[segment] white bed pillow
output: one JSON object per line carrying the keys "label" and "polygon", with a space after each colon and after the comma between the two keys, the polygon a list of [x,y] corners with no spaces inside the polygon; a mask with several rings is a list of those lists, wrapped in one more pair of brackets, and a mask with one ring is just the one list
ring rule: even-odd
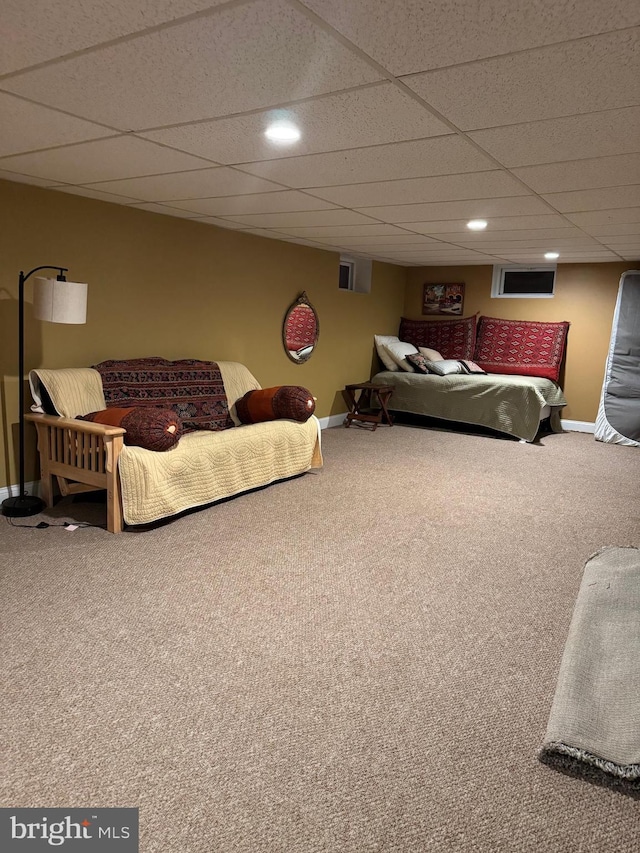
{"label": "white bed pillow", "polygon": [[407,372],[415,372],[413,366],[407,361],[406,356],[409,354],[418,354],[417,348],[411,344],[397,340],[397,342],[391,342],[384,344],[384,348],[401,369]]}
{"label": "white bed pillow", "polygon": [[424,356],[427,361],[439,361],[443,360],[443,356],[439,352],[434,349],[429,348],[425,347],[419,347],[418,349],[420,353]]}
{"label": "white bed pillow", "polygon": [[399,365],[386,350],[386,345],[389,343],[399,342],[399,338],[395,336],[374,335],[374,339],[377,353],[381,361],[387,370],[394,372],[397,372],[401,369]]}

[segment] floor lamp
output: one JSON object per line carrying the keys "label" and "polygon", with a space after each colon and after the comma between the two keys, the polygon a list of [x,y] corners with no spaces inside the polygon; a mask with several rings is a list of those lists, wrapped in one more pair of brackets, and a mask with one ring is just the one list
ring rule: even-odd
{"label": "floor lamp", "polygon": [[50,322],[72,324],[84,324],[86,319],[87,283],[67,282],[64,274],[68,268],[53,266],[38,266],[26,274],[21,271],[19,275],[19,359],[18,374],[19,396],[19,496],[6,498],[2,503],[2,514],[6,516],[19,517],[31,516],[40,512],[46,505],[39,497],[25,494],[25,458],[24,435],[25,429],[24,406],[24,284],[35,273],[41,270],[58,270],[57,279],[39,278],[34,279],[34,318]]}

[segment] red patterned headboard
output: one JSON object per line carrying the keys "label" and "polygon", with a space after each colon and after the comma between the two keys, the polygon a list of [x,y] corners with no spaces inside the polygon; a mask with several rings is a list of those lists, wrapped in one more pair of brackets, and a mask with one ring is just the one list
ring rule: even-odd
{"label": "red patterned headboard", "polygon": [[510,320],[481,316],[479,320],[474,360],[487,372],[536,376],[547,378],[557,382],[564,354],[569,322],[547,322]]}
{"label": "red patterned headboard", "polygon": [[400,340],[412,344],[416,347],[426,347],[436,350],[446,359],[473,359],[476,336],[476,315],[466,318],[437,321],[432,320],[426,321],[401,318],[399,333]]}

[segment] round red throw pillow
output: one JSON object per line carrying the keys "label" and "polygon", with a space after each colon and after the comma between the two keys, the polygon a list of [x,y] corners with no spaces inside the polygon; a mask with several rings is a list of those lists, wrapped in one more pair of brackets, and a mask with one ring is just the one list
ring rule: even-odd
{"label": "round red throw pillow", "polygon": [[168,450],[177,444],[183,432],[182,423],[178,416],[174,411],[151,407],[129,407],[125,408],[112,407],[85,415],[80,419],[103,424],[125,428],[124,443],[131,446],[136,446],[155,451],[164,451]]}
{"label": "round red throw pillow", "polygon": [[277,419],[289,419],[301,422],[306,422],[315,410],[315,401],[309,390],[301,386],[276,386],[271,388],[248,391],[236,404],[236,412],[241,423],[246,424],[262,422]]}

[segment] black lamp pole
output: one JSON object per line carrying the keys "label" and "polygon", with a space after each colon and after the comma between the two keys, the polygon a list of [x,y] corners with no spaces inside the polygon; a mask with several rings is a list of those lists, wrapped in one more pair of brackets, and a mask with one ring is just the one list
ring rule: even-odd
{"label": "black lamp pole", "polygon": [[57,266],[39,266],[26,273],[20,270],[19,279],[19,365],[18,369],[19,391],[19,493],[17,497],[9,497],[2,502],[2,515],[16,517],[25,517],[40,513],[46,504],[38,497],[25,494],[25,463],[24,440],[25,425],[24,414],[24,285],[33,273],[45,269],[53,269],[58,270],[57,280],[66,281],[64,274],[68,269]]}

